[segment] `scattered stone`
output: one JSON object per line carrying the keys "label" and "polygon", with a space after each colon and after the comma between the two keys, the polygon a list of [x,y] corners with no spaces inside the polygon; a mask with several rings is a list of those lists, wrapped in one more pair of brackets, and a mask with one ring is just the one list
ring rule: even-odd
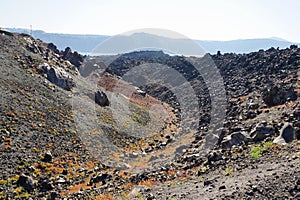
{"label": "scattered stone", "polygon": [[145,186],[135,186],[132,191],[128,194],[128,196],[130,199],[133,198],[138,194],[143,191],[150,189],[149,187]]}
{"label": "scattered stone", "polygon": [[66,183],[66,180],[64,178],[60,177],[56,180],[56,183],[60,183],[61,184],[62,183]]}
{"label": "scattered stone", "polygon": [[54,53],[59,54],[59,50],[58,50],[56,45],[52,43],[48,43],[47,45],[48,49],[52,50]]}
{"label": "scattered stone", "polygon": [[222,153],[219,151],[215,150],[211,152],[210,152],[207,157],[209,163],[221,160],[223,159],[222,157]]}
{"label": "scattered stone", "polygon": [[105,174],[100,174],[93,177],[91,179],[89,183],[89,185],[93,185],[91,184],[102,182],[102,185],[105,185],[108,180],[111,179],[112,176],[110,174],[104,173]]}
{"label": "scattered stone", "polygon": [[214,185],[213,184],[212,180],[206,180],[203,182],[204,186]]}
{"label": "scattered stone", "polygon": [[227,188],[225,187],[227,186],[223,185],[219,187],[219,190],[223,190]]}
{"label": "scattered stone", "polygon": [[148,193],[150,194],[147,194],[146,198],[148,199],[146,200],[155,200],[155,198],[153,194],[152,193]]}
{"label": "scattered stone", "polygon": [[254,103],[249,103],[249,105],[248,103],[249,109],[254,110],[258,109],[259,108],[259,104],[256,102],[252,102]]}
{"label": "scattered stone", "polygon": [[[297,159],[299,146],[299,141],[285,146],[267,149],[260,159],[250,159],[249,152],[251,146],[241,145],[253,139],[258,142],[272,135],[282,127],[282,122],[289,122],[294,129],[293,135],[288,125],[280,131],[280,138],[286,142],[291,142],[294,134],[299,135],[300,125],[299,120],[300,113],[297,102],[293,103],[293,91],[289,91],[290,84],[296,85],[294,90],[299,97],[298,76],[300,56],[300,49],[293,47],[289,50],[279,50],[273,49],[246,54],[218,54],[218,59],[212,55],[224,79],[224,83],[230,104],[227,111],[223,127],[215,127],[210,122],[213,118],[209,116],[211,100],[216,97],[213,93],[210,100],[204,91],[205,85],[183,56],[171,57],[160,52],[159,60],[183,74],[194,89],[201,105],[200,120],[196,122],[199,133],[191,146],[177,149],[179,158],[166,163],[169,167],[160,166],[166,164],[157,162],[164,159],[151,151],[159,151],[157,141],[151,143],[147,156],[152,157],[155,170],[142,169],[141,174],[130,173],[134,169],[125,163],[124,173],[120,173],[119,167],[107,166],[100,161],[89,163],[90,154],[85,151],[85,145],[78,140],[74,140],[72,131],[73,123],[64,123],[73,119],[65,117],[66,111],[71,111],[63,101],[72,97],[70,92],[58,90],[44,78],[45,75],[60,87],[65,87],[66,83],[57,81],[61,78],[73,77],[69,70],[73,69],[69,61],[78,66],[81,60],[68,48],[64,51],[59,52],[54,44],[43,44],[32,38],[19,38],[16,44],[27,43],[22,49],[14,49],[14,63],[5,62],[6,57],[5,53],[10,51],[9,46],[13,38],[4,33],[1,37],[8,38],[0,48],[3,52],[0,56],[3,70],[0,87],[4,101],[0,103],[2,113],[0,123],[0,149],[3,154],[1,162],[3,171],[0,191],[3,196],[12,199],[16,198],[14,190],[19,186],[26,187],[32,199],[85,199],[103,192],[115,193],[124,191],[123,184],[139,184],[148,181],[164,182],[168,179],[168,187],[155,188],[140,192],[149,199],[161,199],[171,197],[186,199],[190,198],[187,190],[191,191],[191,197],[197,199],[200,195],[194,193],[203,189],[211,192],[211,199],[246,199],[299,198],[299,183]],[[46,146],[50,149],[55,148],[55,160],[64,161],[57,164],[64,169],[54,183],[53,181],[59,172],[48,171],[49,163],[40,163],[36,153],[22,147],[32,147],[32,141],[36,142],[37,150],[43,151]],[[167,102],[174,107],[174,111],[179,118],[183,114],[179,104],[174,96],[165,88],[155,85],[141,88],[139,98],[147,93]],[[129,62],[120,60],[110,66],[117,74],[124,65],[124,71],[145,62],[156,62],[156,55],[152,56],[147,52],[148,58],[143,58],[143,53],[137,53],[141,60],[129,56]],[[220,129],[226,137],[219,142],[224,147],[232,150],[221,149],[214,142],[210,142],[212,151],[209,155],[202,153],[203,142],[209,130]],[[169,145],[173,152],[178,139],[176,130],[165,130],[166,143],[161,143],[168,151]],[[58,193],[68,191],[73,186],[77,186],[88,180],[92,175],[91,183],[93,187],[65,195],[61,198]],[[245,181],[240,175],[248,170],[252,186],[226,184],[226,178],[234,179],[235,183]],[[265,93],[264,104],[257,90],[272,82],[283,84],[277,88]],[[33,186],[35,181],[28,175],[20,175],[17,185],[13,180],[10,185],[8,179],[20,171],[31,172],[33,178],[40,181],[38,185]],[[202,181],[204,177],[211,180],[205,180],[203,184],[208,187],[203,188],[190,182],[195,180],[193,176],[198,168],[204,176],[197,180]],[[226,167],[237,169],[232,177],[225,177],[221,174]],[[65,128],[63,134],[49,134],[46,130],[52,126],[60,132]],[[18,83],[19,74],[13,77],[17,71],[24,72],[27,78]],[[29,82],[36,80],[40,81],[42,88],[37,84],[32,87],[25,82],[28,77]],[[46,153],[44,157],[46,162],[54,162],[53,156]],[[263,122],[257,127],[253,128],[259,120],[267,119],[272,125]],[[36,63],[42,63],[36,71],[44,76],[35,76]],[[38,129],[37,134],[26,134],[32,129]],[[281,104],[289,102],[287,105],[267,108],[271,105]],[[229,195],[219,191],[229,188],[234,191],[228,191]],[[29,114],[26,110],[29,104],[34,105]],[[180,120],[169,123],[176,127]],[[66,159],[73,162],[74,166],[70,167]],[[174,182],[179,190],[173,191]],[[30,55],[22,55],[23,49],[27,54],[30,50]],[[176,177],[184,177],[183,181],[178,181]],[[249,197],[245,194],[247,190],[253,196]],[[114,177],[102,173],[114,173]],[[94,91],[91,98],[96,101]],[[96,65],[94,69],[98,70],[101,65]],[[271,176],[263,175],[266,170]],[[262,165],[269,165],[263,168],[258,168]],[[251,139],[246,135],[251,132]],[[26,160],[32,161],[27,166]],[[94,175],[96,171],[103,174]],[[63,174],[72,177],[67,179]],[[13,143],[5,143],[11,139]],[[146,196],[146,192],[154,194]],[[101,186],[93,183],[106,184]],[[285,152],[292,152],[291,156]],[[46,127],[41,124],[45,121]],[[215,136],[212,141],[217,141]]]}
{"label": "scattered stone", "polygon": [[33,180],[33,178],[24,174],[21,174],[19,177],[18,182],[17,180],[17,185],[21,186],[28,191],[32,191],[35,187],[36,189],[36,181]]}
{"label": "scattered stone", "polygon": [[129,156],[131,158],[137,158],[139,154],[134,152],[132,153],[130,153]]}
{"label": "scattered stone", "polygon": [[54,189],[53,183],[50,181],[46,179],[44,180],[42,180],[39,185],[39,189],[42,191],[49,191],[53,189]]}
{"label": "scattered stone", "polygon": [[57,66],[53,67],[52,67],[47,63],[42,63],[37,67],[39,71],[39,73],[45,74],[45,75],[50,82],[66,90],[70,91],[75,85],[75,83],[70,75],[62,68]]}
{"label": "scattered stone", "polygon": [[52,162],[53,157],[50,151],[48,151],[44,154],[43,159],[42,161],[45,162]]}
{"label": "scattered stone", "polygon": [[96,91],[98,92],[95,92],[95,103],[96,103],[102,107],[109,106],[110,104],[110,103],[107,96],[104,92],[100,91]]}
{"label": "scattered stone", "polygon": [[36,170],[37,169],[33,166],[30,166],[28,169],[32,172]]}
{"label": "scattered stone", "polygon": [[50,194],[50,200],[54,200],[58,198],[60,197],[58,196],[60,196],[58,192],[54,191],[53,190]]}

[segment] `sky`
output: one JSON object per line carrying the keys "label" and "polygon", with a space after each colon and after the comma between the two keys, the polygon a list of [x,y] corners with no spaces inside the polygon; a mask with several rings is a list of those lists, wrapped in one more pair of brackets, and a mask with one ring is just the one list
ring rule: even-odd
{"label": "sky", "polygon": [[19,28],[30,28],[30,24],[36,30],[41,30],[52,33],[92,34],[109,35],[115,35],[136,29],[149,28],[155,28],[166,29],[177,32],[193,39],[208,40],[225,40],[278,37],[293,42],[300,42],[300,0],[185,0],[73,0],[0,0],[0,27]]}

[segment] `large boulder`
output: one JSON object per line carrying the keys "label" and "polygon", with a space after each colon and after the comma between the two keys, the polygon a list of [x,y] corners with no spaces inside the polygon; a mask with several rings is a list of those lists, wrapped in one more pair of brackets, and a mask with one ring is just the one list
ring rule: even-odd
{"label": "large boulder", "polygon": [[290,123],[288,123],[284,124],[284,125],[280,131],[280,135],[278,137],[274,139],[273,143],[282,144],[290,143],[291,142],[295,139],[296,139],[295,132],[295,131],[293,127]]}
{"label": "large boulder", "polygon": [[95,103],[96,103],[102,107],[109,106],[110,103],[107,96],[104,92],[100,91],[96,91],[95,94]]}
{"label": "large boulder", "polygon": [[58,67],[54,68],[55,67],[51,67],[46,63],[44,63],[39,66],[39,70],[43,73],[46,74],[48,80],[52,83],[66,90],[70,91],[75,85],[75,83],[70,75],[69,75],[62,69]]}
{"label": "large boulder", "polygon": [[225,137],[224,138],[221,144],[223,148],[229,149],[233,146],[235,145],[239,145],[243,143],[246,143],[252,139],[247,135],[247,133],[245,132],[235,132]]}
{"label": "large boulder", "polygon": [[269,105],[269,107],[283,104],[289,100],[291,100],[293,101],[297,99],[297,95],[295,91],[294,92],[294,87],[283,87],[275,85],[265,89],[262,93],[262,96],[263,100],[268,107]]}
{"label": "large boulder", "polygon": [[258,142],[263,140],[268,137],[272,136],[274,132],[274,130],[272,126],[266,125],[268,124],[264,122],[262,123],[257,124],[255,128],[250,132],[250,136],[253,140],[254,142]]}

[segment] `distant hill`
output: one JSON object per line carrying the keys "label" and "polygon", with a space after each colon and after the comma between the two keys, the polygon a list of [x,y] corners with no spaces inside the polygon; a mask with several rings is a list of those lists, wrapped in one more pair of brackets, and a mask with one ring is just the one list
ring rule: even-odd
{"label": "distant hill", "polygon": [[[247,53],[257,51],[261,49],[267,50],[272,47],[286,48],[293,44],[300,45],[300,44],[294,43],[284,40],[280,38],[272,37],[273,38],[251,39],[243,39],[227,41],[217,41],[193,40],[198,44],[207,52],[213,54],[217,53],[218,50],[222,53]],[[33,30],[32,34],[36,38],[38,38],[46,42],[51,42],[55,44],[59,49],[63,49],[69,46],[74,50],[84,54],[86,53],[90,53],[97,45],[110,38],[112,36],[102,35],[92,35],[70,34],[49,33],[39,30]],[[173,49],[182,49],[182,54],[187,55],[192,55],[193,50],[189,49],[187,45],[189,40],[181,39],[177,39],[167,38],[160,36],[152,35],[149,38],[149,34],[144,33],[142,34],[136,34],[134,39],[138,38],[140,39],[151,38],[155,37],[156,41],[164,42],[165,43],[169,42],[173,44],[175,40],[177,41],[174,43],[179,45],[177,46],[172,45]],[[31,32],[27,29],[11,28],[6,28],[8,31],[21,33],[25,33],[29,34]],[[130,39],[133,39],[126,36],[119,36],[118,40],[120,43],[130,43]]]}
{"label": "distant hill", "polygon": [[[33,30],[32,33],[33,37],[40,39],[45,42],[51,42],[55,44],[58,48],[59,49],[64,49],[67,47],[69,47],[74,50],[83,53],[88,53],[92,51],[96,46],[98,44],[109,38],[111,36],[99,35],[90,35],[70,34],[48,33],[45,32],[40,30]],[[7,30],[13,32],[21,33],[25,33],[29,34],[30,30],[26,29],[12,28],[4,28]]]}
{"label": "distant hill", "polygon": [[248,53],[257,51],[261,49],[262,49],[266,50],[272,47],[283,49],[288,47],[293,44],[300,45],[296,43],[294,43],[280,39],[267,38],[263,38],[261,39],[245,39],[226,41],[205,41],[197,40],[197,43],[208,52],[211,53],[215,53],[218,51],[225,53],[233,52],[234,53]]}

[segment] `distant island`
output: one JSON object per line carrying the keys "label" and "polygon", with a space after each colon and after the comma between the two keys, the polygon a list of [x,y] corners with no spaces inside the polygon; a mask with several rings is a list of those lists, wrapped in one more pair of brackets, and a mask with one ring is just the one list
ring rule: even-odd
{"label": "distant island", "polygon": [[[299,45],[299,44],[287,41],[280,38],[273,37],[271,38],[243,39],[234,40],[226,41],[217,41],[197,40],[193,40],[202,48],[208,53],[215,54],[219,51],[222,53],[247,53],[255,51],[262,49],[266,50],[272,47],[281,49],[289,47],[291,45]],[[93,35],[71,34],[49,33],[45,32],[41,30],[32,30],[32,36],[46,42],[51,42],[57,45],[60,50],[67,48],[65,47],[70,47],[74,50],[82,54],[88,54],[94,50],[99,44],[111,37],[107,35]],[[30,29],[12,28],[4,28],[10,32],[25,33],[30,34]],[[165,38],[161,36],[153,36],[161,39],[168,42],[173,42],[178,39],[169,38]],[[180,49],[185,43],[183,38],[181,42],[177,48]],[[146,38],[147,33],[143,33]]]}

